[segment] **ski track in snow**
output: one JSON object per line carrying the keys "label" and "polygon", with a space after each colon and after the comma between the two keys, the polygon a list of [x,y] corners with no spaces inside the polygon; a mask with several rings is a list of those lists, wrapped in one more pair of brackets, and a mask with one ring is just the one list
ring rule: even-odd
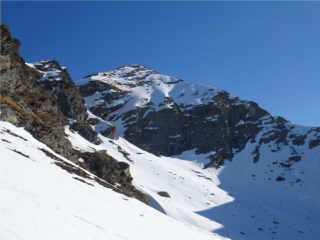
{"label": "ski track in snow", "polygon": [[118,70],[133,66],[134,65],[127,65],[107,72],[103,72],[99,73],[99,75],[102,79],[107,81],[114,86],[120,89],[123,88],[127,89],[136,95],[136,97],[135,101],[127,106],[124,107],[110,113],[106,116],[105,120],[108,126],[112,131],[118,135],[120,139],[124,142],[127,148],[131,151],[132,151],[132,149],[126,141],[121,136],[116,130],[108,121],[109,117],[112,115],[121,111],[123,111],[131,107],[136,104],[139,100],[139,96],[138,93],[129,87],[125,85],[121,85],[116,83],[109,78],[108,78],[102,75],[107,74],[108,74]]}

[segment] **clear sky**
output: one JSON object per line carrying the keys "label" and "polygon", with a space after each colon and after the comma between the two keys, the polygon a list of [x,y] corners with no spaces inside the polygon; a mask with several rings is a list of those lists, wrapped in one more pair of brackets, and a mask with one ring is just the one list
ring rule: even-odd
{"label": "clear sky", "polygon": [[22,44],[20,51],[25,60],[29,62],[45,59],[55,59],[68,68],[72,78],[77,80],[91,73],[106,71],[126,64],[140,64],[157,71],[186,80],[213,86],[226,90],[244,99],[253,100],[274,115],[280,115],[295,123],[312,126],[320,126],[320,2],[175,2],[2,2],[2,22],[10,26],[13,36],[21,40]]}

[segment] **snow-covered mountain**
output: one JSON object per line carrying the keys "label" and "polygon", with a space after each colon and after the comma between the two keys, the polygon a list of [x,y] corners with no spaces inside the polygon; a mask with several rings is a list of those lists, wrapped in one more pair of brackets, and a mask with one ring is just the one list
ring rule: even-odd
{"label": "snow-covered mountain", "polygon": [[[254,102],[241,100],[225,91],[211,87],[189,82],[185,82],[179,79],[161,74],[138,65],[130,65],[102,75],[94,74],[77,82],[78,86],[90,112],[103,120],[95,125],[95,129],[108,137],[110,130],[104,123],[105,118],[112,123],[118,133],[130,142],[152,153],[169,156],[180,154],[185,151],[194,150],[199,154],[209,154],[208,166],[222,166],[225,160],[232,160],[235,154],[241,152],[245,147],[248,141],[255,142],[255,148],[252,153],[254,162],[260,161],[260,147],[269,146],[271,152],[276,152],[288,148],[287,158],[277,160],[281,163],[290,164],[300,160],[303,153],[299,151],[300,145],[310,149],[320,146],[320,128],[304,127],[293,124],[280,117],[273,117],[266,111],[262,109]],[[132,91],[138,94],[139,98],[134,107],[128,108],[136,99],[136,95]],[[117,85],[112,85],[110,81]]]}
{"label": "snow-covered mountain", "polygon": [[[251,101],[244,101],[224,91],[207,86],[188,82],[161,74],[138,65],[130,65],[102,75],[94,74],[76,82],[93,117],[98,117],[100,121],[93,125],[95,130],[106,136],[113,136],[104,120],[109,115],[107,120],[114,126],[118,133],[131,143],[157,155],[191,160],[207,167],[214,166],[220,170],[207,169],[208,174],[196,169],[200,176],[219,179],[219,189],[230,193],[223,197],[223,201],[217,201],[214,196],[222,197],[213,190],[206,201],[208,205],[206,209],[193,210],[200,216],[204,216],[219,223],[223,223],[224,227],[218,230],[214,228],[210,229],[233,239],[307,239],[315,234],[319,220],[319,200],[320,192],[317,188],[320,179],[317,175],[320,161],[320,128],[304,127],[293,124],[280,117],[274,117]],[[133,108],[125,108],[133,103],[136,97],[126,86],[141,96]],[[109,114],[121,108],[126,110]],[[115,87],[111,82],[125,87]],[[180,182],[173,185],[181,185]]]}
{"label": "snow-covered mountain", "polygon": [[[138,65],[125,66],[109,72],[91,75],[74,83],[64,67],[55,61],[45,60],[35,63],[25,64],[19,53],[17,40],[12,39],[8,27],[1,25],[1,45],[5,46],[1,51],[1,104],[0,133],[1,163],[0,198],[1,204],[0,239],[139,239],[204,239],[287,240],[314,239],[320,235],[320,191],[318,186],[320,182],[320,128],[295,125],[280,117],[274,117],[253,102],[242,100],[222,90],[167,76]],[[117,131],[123,139],[119,138],[113,130]]]}

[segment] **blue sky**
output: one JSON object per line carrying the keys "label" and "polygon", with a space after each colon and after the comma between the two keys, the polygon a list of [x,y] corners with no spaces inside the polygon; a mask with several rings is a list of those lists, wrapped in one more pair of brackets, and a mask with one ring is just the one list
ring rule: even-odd
{"label": "blue sky", "polygon": [[72,78],[76,80],[91,73],[105,71],[127,64],[140,64],[154,70],[186,80],[214,86],[228,91],[244,99],[253,100],[274,115],[280,115],[295,123],[312,126],[320,126],[320,2],[141,2],[2,2],[2,22],[9,25],[14,36],[22,42],[20,51],[25,60],[29,62],[45,59],[55,59],[68,68]]}

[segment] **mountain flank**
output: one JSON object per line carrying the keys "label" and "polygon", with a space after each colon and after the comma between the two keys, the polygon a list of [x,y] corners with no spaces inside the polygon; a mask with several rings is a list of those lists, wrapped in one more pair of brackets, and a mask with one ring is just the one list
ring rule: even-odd
{"label": "mountain flank", "polygon": [[77,132],[86,139],[96,144],[100,143],[96,133],[88,123],[88,115],[84,101],[79,91],[70,77],[65,68],[61,68],[59,64],[55,61],[41,61],[35,68],[25,63],[18,50],[20,43],[17,39],[12,38],[8,26],[1,24],[1,99],[1,120],[9,122],[19,127],[23,127],[37,139],[44,143],[56,152],[93,173],[98,177],[113,185],[118,184],[114,189],[122,192],[129,196],[135,197],[148,204],[148,197],[135,188],[132,184],[132,177],[127,163],[119,162],[111,156],[104,152],[81,152],[72,146],[65,133],[65,127],[69,126],[71,130]]}

